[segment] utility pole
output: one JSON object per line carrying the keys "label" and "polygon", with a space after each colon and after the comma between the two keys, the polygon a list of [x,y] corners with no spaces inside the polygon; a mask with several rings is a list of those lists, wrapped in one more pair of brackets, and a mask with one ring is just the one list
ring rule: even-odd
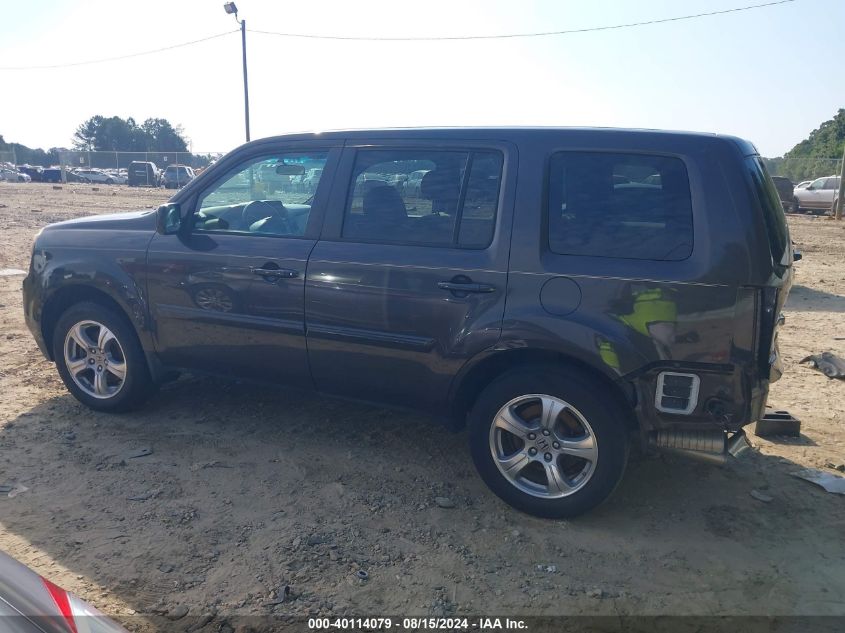
{"label": "utility pole", "polygon": [[838,198],[835,205],[834,214],[834,218],[841,221],[843,212],[843,204],[845,204],[845,146],[843,149],[843,156],[840,173],[840,181],[838,193]]}
{"label": "utility pole", "polygon": [[247,56],[246,49],[246,21],[238,19],[238,10],[234,2],[228,2],[224,4],[224,9],[227,14],[232,14],[240,25],[242,44],[242,56],[243,76],[244,98],[245,134],[247,143],[250,141],[249,103],[248,90]]}
{"label": "utility pole", "polygon": [[247,58],[246,45],[246,23],[244,19],[239,22],[241,26],[242,44],[243,76],[244,92],[245,127],[246,142],[250,141],[249,103],[248,90]]}

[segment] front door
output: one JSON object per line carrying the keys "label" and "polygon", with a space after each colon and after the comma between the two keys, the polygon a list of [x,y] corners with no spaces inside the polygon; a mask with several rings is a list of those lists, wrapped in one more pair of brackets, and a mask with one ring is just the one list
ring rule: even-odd
{"label": "front door", "polygon": [[[186,204],[190,206],[182,229],[178,235],[156,235],[150,245],[148,257],[148,291],[158,355],[166,365],[248,378],[311,385],[304,336],[304,288],[306,264],[320,230],[321,212],[328,189],[327,177],[339,151],[323,145],[266,152],[236,162]],[[320,168],[322,176],[306,186],[302,183],[307,171]]]}
{"label": "front door", "polygon": [[509,235],[516,151],[503,143],[485,146],[391,142],[346,149],[333,191],[323,236],[311,255],[306,284],[306,318],[310,362],[317,389],[334,394],[437,411],[446,402],[452,377],[471,356],[494,345],[500,333],[506,293]]}

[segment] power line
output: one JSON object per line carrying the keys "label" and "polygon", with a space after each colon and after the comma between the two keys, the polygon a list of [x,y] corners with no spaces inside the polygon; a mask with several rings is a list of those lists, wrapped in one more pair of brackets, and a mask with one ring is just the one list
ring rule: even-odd
{"label": "power line", "polygon": [[193,45],[225,36],[240,31],[238,30],[233,30],[191,41],[177,44],[155,49],[113,57],[84,61],[59,64],[23,66],[4,66],[0,67],[0,71],[17,71],[66,68],[97,64],[128,59],[143,56],[154,54]]}
{"label": "power line", "polygon": [[371,41],[375,42],[390,41],[447,41],[508,39],[553,36],[602,31],[612,30],[666,23],[727,14],[775,6],[793,2],[797,0],[778,0],[770,2],[728,9],[674,17],[637,22],[586,28],[542,32],[463,36],[382,37],[329,35],[285,32],[278,32],[250,29],[246,29],[253,33],[293,38],[325,40],[360,41]]}
{"label": "power line", "polygon": [[[555,31],[466,36],[381,37],[331,35],[281,32],[251,29],[246,29],[253,33],[292,38],[350,41],[450,41],[508,39],[552,36],[613,30],[696,19],[776,6],[794,2],[797,0],[777,0],[771,2],[715,11],[645,21],[585,28]],[[20,71],[69,68],[112,62],[160,53],[197,44],[229,35],[239,31],[233,30],[186,42],[150,50],[106,58],[58,64],[19,66],[0,66],[0,71]]]}

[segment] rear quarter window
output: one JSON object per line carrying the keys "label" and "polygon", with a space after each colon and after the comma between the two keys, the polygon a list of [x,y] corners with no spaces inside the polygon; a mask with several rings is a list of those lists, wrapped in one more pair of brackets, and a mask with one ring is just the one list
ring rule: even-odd
{"label": "rear quarter window", "polygon": [[548,227],[549,249],[557,254],[671,261],[678,261],[690,257],[693,245],[692,203],[686,167],[680,158],[622,153],[567,151],[552,155],[549,174]]}
{"label": "rear quarter window", "polygon": [[782,203],[772,180],[762,160],[758,155],[746,159],[746,165],[749,171],[754,193],[758,200],[762,211],[772,257],[774,263],[785,263],[785,257],[789,241],[788,229]]}

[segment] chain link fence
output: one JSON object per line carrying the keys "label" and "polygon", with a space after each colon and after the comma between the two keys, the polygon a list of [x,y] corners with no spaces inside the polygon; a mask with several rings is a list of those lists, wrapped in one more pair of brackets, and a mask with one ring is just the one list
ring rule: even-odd
{"label": "chain link fence", "polygon": [[200,153],[182,152],[140,152],[106,151],[58,150],[58,163],[44,169],[40,179],[45,182],[84,182],[114,184],[123,184],[127,182],[129,165],[134,162],[153,163],[156,169],[150,172],[151,178],[156,184],[160,184],[160,174],[169,166],[185,166],[193,168],[198,173],[221,157],[224,152],[204,152]]}
{"label": "chain link fence", "polygon": [[91,151],[61,151],[59,154],[60,166],[70,169],[100,169],[104,170],[113,169],[118,170],[127,168],[132,161],[153,162],[159,170],[171,165],[183,165],[197,169],[204,168],[222,156],[222,152],[193,153],[187,152],[153,152]]}

